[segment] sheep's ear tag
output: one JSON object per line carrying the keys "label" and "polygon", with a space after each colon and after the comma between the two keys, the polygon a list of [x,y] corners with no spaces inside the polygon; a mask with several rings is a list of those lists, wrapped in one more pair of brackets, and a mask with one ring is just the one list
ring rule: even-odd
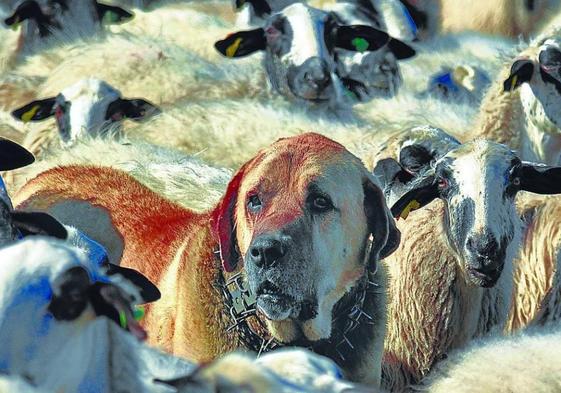
{"label": "sheep's ear tag", "polygon": [[358,37],[353,39],[352,40],[351,42],[354,47],[355,47],[356,51],[361,52],[361,53],[367,51],[369,46],[369,44],[367,40],[363,38]]}
{"label": "sheep's ear tag", "polygon": [[513,75],[511,82],[511,91],[515,89],[518,79],[518,76],[517,75]]}
{"label": "sheep's ear tag", "polygon": [[27,123],[31,121],[40,108],[40,105],[36,105],[32,107],[26,112],[21,116],[21,120],[25,123]]}
{"label": "sheep's ear tag", "polygon": [[127,324],[127,319],[126,315],[124,311],[120,311],[119,314],[119,320],[121,328],[126,329],[127,329],[128,323]]}
{"label": "sheep's ear tag", "polygon": [[421,207],[420,203],[416,200],[411,200],[409,203],[403,210],[400,214],[398,218],[406,219],[410,213],[410,212],[418,209]]}
{"label": "sheep's ear tag", "polygon": [[136,306],[133,313],[134,318],[136,321],[140,321],[144,318],[145,314],[145,310],[143,306]]}
{"label": "sheep's ear tag", "polygon": [[242,38],[238,38],[234,40],[234,41],[226,50],[226,56],[229,57],[234,57],[240,46],[242,42]]}

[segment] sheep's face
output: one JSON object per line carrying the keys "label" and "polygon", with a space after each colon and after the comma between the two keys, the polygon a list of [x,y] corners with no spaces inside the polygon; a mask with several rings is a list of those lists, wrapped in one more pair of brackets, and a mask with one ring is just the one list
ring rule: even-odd
{"label": "sheep's face", "polygon": [[[269,17],[263,28],[235,33],[215,44],[216,49],[229,58],[245,56],[260,50],[265,50],[264,64],[272,87],[281,94],[294,98],[314,102],[337,102],[341,100],[342,85],[341,78],[337,75],[336,50],[343,49],[352,53],[380,51],[371,59],[381,65],[388,61],[380,48],[392,46],[397,41],[390,38],[386,33],[369,26],[356,25],[342,26],[339,19],[335,14],[313,8],[301,3],[296,3]],[[370,78],[376,79],[375,83],[387,90],[391,83],[378,81],[377,76],[369,75]],[[387,79],[386,71],[394,78],[397,73],[378,68],[378,72],[385,75],[380,79]],[[349,79],[347,74],[340,76],[349,80],[344,85],[352,85],[355,81]],[[362,84],[356,80],[355,85]]]}
{"label": "sheep's face", "polygon": [[23,22],[27,22],[23,31],[23,37],[26,44],[33,45],[41,39],[61,31],[69,33],[81,33],[86,34],[93,33],[101,22],[108,23],[118,23],[130,19],[133,15],[119,7],[100,4],[93,0],[83,0],[79,1],[69,0],[24,0],[18,4],[11,16],[5,19],[5,24],[14,28]]}
{"label": "sheep's face", "polygon": [[[257,297],[257,306],[266,321],[272,335],[280,341],[288,343],[310,343],[331,337],[335,305],[363,278],[367,268],[374,268],[378,257],[392,252],[400,239],[387,210],[381,191],[369,177],[361,163],[340,145],[316,134],[306,134],[298,137],[281,140],[262,152],[242,168],[230,185],[222,205],[226,210],[220,210],[218,219],[221,251],[226,270],[232,270],[231,263],[243,262],[243,270],[251,290]],[[375,240],[369,260],[365,263],[365,246],[371,232]],[[235,239],[231,239],[231,232],[235,231]]]}
{"label": "sheep's face", "polygon": [[70,145],[84,135],[101,135],[110,131],[119,132],[121,121],[126,118],[138,121],[158,113],[159,109],[147,101],[140,99],[123,99],[119,91],[103,81],[91,78],[80,81],[64,90],[55,97],[32,102],[12,112],[15,117],[24,121],[39,121],[54,116],[57,124],[61,140],[63,145]]}
{"label": "sheep's face", "polygon": [[[510,268],[520,242],[521,223],[515,210],[514,199],[519,190],[543,194],[555,194],[561,192],[561,168],[539,165],[523,162],[506,146],[483,140],[479,140],[458,146],[440,158],[429,155],[427,150],[409,150],[409,154],[414,155],[423,168],[415,175],[415,167],[411,167],[403,160],[403,172],[409,173],[408,189],[392,208],[393,215],[406,217],[409,211],[422,207],[438,197],[445,202],[445,223],[450,245],[457,254],[469,281],[476,285],[490,287],[496,283],[505,267]],[[397,180],[399,173],[393,175],[393,182]]]}
{"label": "sheep's face", "polygon": [[[548,132],[561,133],[561,39],[548,38],[544,40],[535,53],[527,57],[521,57],[513,63],[509,77],[504,83],[504,91],[510,91],[520,87],[520,98],[529,122]],[[554,127],[550,126],[551,122]]]}
{"label": "sheep's face", "polygon": [[44,363],[54,360],[67,341],[80,332],[97,316],[105,316],[117,321],[126,320],[128,329],[140,338],[144,338],[145,334],[133,317],[132,306],[139,301],[140,296],[133,286],[122,281],[115,281],[104,274],[98,267],[87,261],[78,249],[70,247],[59,240],[36,238],[21,241],[0,251],[3,268],[0,277],[0,283],[3,290],[0,296],[0,342],[3,349],[0,355],[0,372],[15,373],[28,376],[32,379],[45,377],[35,372],[45,367]]}

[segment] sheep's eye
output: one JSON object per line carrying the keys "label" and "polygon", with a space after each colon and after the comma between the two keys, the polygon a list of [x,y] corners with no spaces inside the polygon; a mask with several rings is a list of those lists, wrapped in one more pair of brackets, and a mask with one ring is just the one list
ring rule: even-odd
{"label": "sheep's eye", "polygon": [[333,204],[329,198],[325,196],[321,195],[316,195],[311,198],[311,205],[312,209],[316,212],[325,212],[330,210],[334,208]]}
{"label": "sheep's eye", "polygon": [[521,182],[521,179],[518,177],[514,177],[512,180],[512,184],[517,187],[520,186]]}
{"label": "sheep's eye", "polygon": [[256,211],[260,210],[262,206],[262,203],[258,195],[254,194],[256,195],[253,195],[249,196],[247,205],[250,210],[255,212]]}

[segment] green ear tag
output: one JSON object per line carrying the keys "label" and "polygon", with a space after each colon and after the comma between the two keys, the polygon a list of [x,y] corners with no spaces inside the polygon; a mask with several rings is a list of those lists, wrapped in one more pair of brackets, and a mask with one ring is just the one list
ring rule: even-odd
{"label": "green ear tag", "polygon": [[358,38],[354,38],[351,42],[352,44],[358,52],[364,52],[368,49],[369,45],[368,41],[366,39],[357,37]]}
{"label": "green ear tag", "polygon": [[144,317],[145,313],[144,307],[140,306],[137,306],[133,312],[134,318],[136,321],[140,321]]}
{"label": "green ear tag", "polygon": [[125,314],[122,310],[120,313],[119,311],[119,318],[120,326],[124,329],[128,328],[127,327],[127,319]]}

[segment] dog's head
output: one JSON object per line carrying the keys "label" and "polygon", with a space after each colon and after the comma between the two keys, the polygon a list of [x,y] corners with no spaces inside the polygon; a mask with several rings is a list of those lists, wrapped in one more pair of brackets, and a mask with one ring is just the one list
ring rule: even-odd
{"label": "dog's head", "polygon": [[[219,237],[222,260],[226,271],[233,271],[241,263],[251,290],[257,295],[257,307],[266,319],[271,335],[283,342],[305,341],[310,342],[331,337],[333,308],[357,283],[365,275],[366,269],[374,269],[378,260],[393,252],[399,242],[399,233],[385,203],[381,189],[359,160],[339,144],[320,135],[311,133],[278,141],[243,166],[230,183],[224,198],[216,210],[213,219],[215,231]],[[368,249],[371,234],[372,246]]]}

